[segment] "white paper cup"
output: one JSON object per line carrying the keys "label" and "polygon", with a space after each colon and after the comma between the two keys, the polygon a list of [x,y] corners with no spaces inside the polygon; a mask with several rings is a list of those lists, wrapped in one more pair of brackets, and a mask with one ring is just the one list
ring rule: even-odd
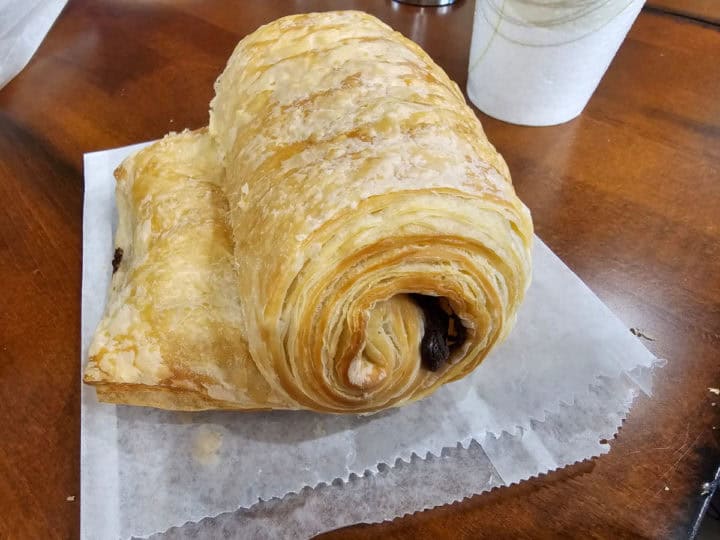
{"label": "white paper cup", "polygon": [[470,53],[467,91],[472,102],[485,113],[498,119],[517,124],[539,126],[563,123],[579,115],[587,103],[642,7],[644,0],[477,0]]}

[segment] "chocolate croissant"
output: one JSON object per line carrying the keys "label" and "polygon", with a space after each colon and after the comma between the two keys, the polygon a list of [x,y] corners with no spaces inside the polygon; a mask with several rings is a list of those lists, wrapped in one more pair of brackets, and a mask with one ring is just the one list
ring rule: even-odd
{"label": "chocolate croissant", "polygon": [[239,43],[215,86],[208,130],[172,135],[126,160],[117,172],[119,224],[115,247],[123,253],[113,277],[107,310],[93,341],[84,381],[96,385],[101,400],[174,409],[306,409],[328,412],[371,412],[422,399],[443,384],[467,375],[510,330],[530,280],[532,224],[528,210],[515,195],[505,162],[488,141],[456,84],[415,44],[368,14],[350,11],[289,16],[262,27]]}

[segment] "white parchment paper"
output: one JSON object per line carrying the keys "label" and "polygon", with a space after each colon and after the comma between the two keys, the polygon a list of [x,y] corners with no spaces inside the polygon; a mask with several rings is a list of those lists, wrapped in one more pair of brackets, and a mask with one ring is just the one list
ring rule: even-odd
{"label": "white parchment paper", "polygon": [[[397,460],[393,466],[380,465],[376,474],[352,475],[346,483],[339,481],[289,494],[283,498],[260,502],[252,507],[187,524],[153,536],[151,540],[210,539],[220,538],[257,539],[308,538],[316,534],[356,523],[376,523],[440,505],[447,504],[512,483],[501,476],[493,464],[501,459],[498,450],[502,449],[513,463],[513,475],[525,471],[525,478],[547,471],[536,462],[539,455],[560,464],[570,464],[597,454],[597,433],[614,433],[638,391],[637,385],[627,375],[613,379],[600,379],[587,396],[578,400],[571,406],[565,404],[557,414],[550,414],[544,422],[533,422],[533,437],[528,437],[522,432],[512,436],[505,432],[496,444],[486,440],[487,451],[474,440],[467,449],[460,446],[444,449],[439,457],[429,454],[423,460],[414,454],[409,462]],[[651,376],[649,367],[634,370],[634,376]],[[526,450],[530,438],[534,449]]]}
{"label": "white parchment paper", "polygon": [[[533,281],[512,335],[467,378],[445,386],[422,402],[371,416],[338,416],[301,412],[240,413],[228,412],[181,413],[97,403],[93,388],[82,387],[81,532],[84,538],[110,538],[146,535],[267,500],[357,474],[355,481],[312,491],[319,504],[341,504],[344,499],[331,491],[345,492],[353,511],[337,509],[329,526],[340,526],[373,515],[382,520],[451,501],[499,485],[504,485],[608,451],[599,441],[612,436],[637,391],[650,392],[647,376],[640,376],[655,360],[631,333],[545,245],[536,238]],[[111,272],[114,220],[114,169],[136,146],[85,155],[85,182],[82,331],[82,362],[84,366],[90,339],[102,313]],[[434,465],[466,481],[453,489],[416,496],[401,496],[401,484],[420,480],[418,467],[432,472]],[[411,460],[411,456],[441,455],[444,447],[467,447],[473,438],[481,448],[458,449],[462,458],[443,457],[431,461]],[[308,534],[322,530],[322,520],[311,517],[311,526],[306,526],[308,515],[293,515],[298,530]],[[395,503],[373,513],[372,494],[383,495],[396,497]],[[286,499],[262,504],[283,514]],[[353,493],[367,502],[365,515],[359,511]],[[452,462],[471,463],[469,470],[453,469]],[[411,462],[402,468],[387,468],[399,459]],[[293,521],[286,515],[276,526]]]}

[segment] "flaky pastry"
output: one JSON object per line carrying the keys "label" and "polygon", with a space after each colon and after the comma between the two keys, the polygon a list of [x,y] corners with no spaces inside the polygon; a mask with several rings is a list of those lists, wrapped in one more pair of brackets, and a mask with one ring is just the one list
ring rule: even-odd
{"label": "flaky pastry", "polygon": [[489,142],[456,84],[415,44],[367,13],[348,11],[289,16],[262,27],[239,42],[215,86],[208,129],[172,135],[128,158],[117,171],[118,232],[116,237],[117,261],[106,312],[92,344],[84,381],[96,385],[101,400],[171,409],[306,409],[328,412],[371,412],[412,402],[471,372],[511,328],[530,279],[532,224],[529,213],[515,194],[505,162]]}

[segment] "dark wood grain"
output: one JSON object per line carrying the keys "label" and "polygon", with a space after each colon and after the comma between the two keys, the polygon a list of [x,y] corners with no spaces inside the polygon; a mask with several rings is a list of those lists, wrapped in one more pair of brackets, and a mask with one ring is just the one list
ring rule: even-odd
{"label": "dark wood grain", "polygon": [[[699,484],[719,462],[720,398],[707,390],[720,385],[720,72],[717,68],[720,34],[715,28],[652,11],[642,13],[583,115],[567,124],[546,128],[517,127],[480,115],[489,137],[508,160],[518,192],[533,212],[538,233],[629,326],[641,327],[657,339],[647,346],[669,362],[657,377],[655,397],[640,398],[605,457],[543,478],[381,525],[354,527],[326,534],[323,538],[516,538],[557,536],[591,538],[682,538],[697,504]],[[350,8],[366,9],[420,43],[462,86],[465,82],[473,6],[468,0],[442,11],[395,5],[385,0],[247,1],[232,3],[217,1],[130,2],[108,0],[93,2],[71,1],[26,69],[0,92],[0,423],[0,538],[70,538],[79,535],[79,345],[83,153],[156,138],[169,131],[205,125],[212,84],[237,41],[263,23],[290,12]]]}
{"label": "dark wood grain", "polygon": [[720,25],[720,3],[716,0],[648,0],[645,5],[651,9],[655,9],[659,11],[678,15],[700,21],[704,21],[713,24]]}

